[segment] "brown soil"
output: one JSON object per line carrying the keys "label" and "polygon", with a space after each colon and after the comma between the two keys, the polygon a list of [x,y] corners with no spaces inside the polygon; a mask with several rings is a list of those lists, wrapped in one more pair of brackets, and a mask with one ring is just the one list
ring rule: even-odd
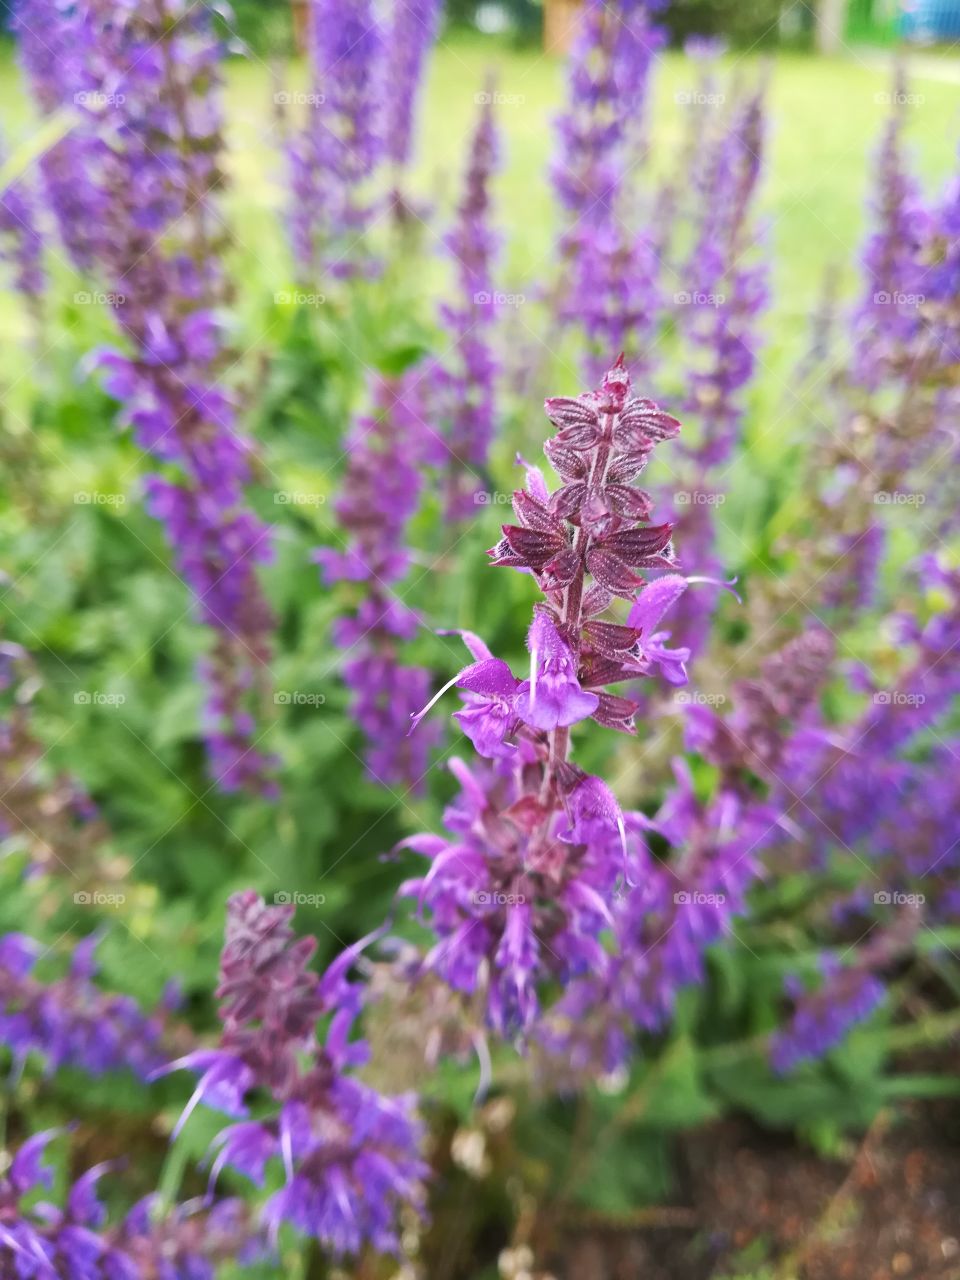
{"label": "brown soil", "polygon": [[778,1138],[733,1120],[692,1135],[685,1144],[685,1191],[673,1207],[646,1210],[621,1223],[578,1222],[567,1225],[555,1257],[537,1262],[559,1280],[711,1280],[739,1276],[768,1280],[960,1280],[960,1118],[955,1107],[935,1104],[911,1107],[894,1118],[882,1115],[845,1161],[828,1161],[784,1138]]}

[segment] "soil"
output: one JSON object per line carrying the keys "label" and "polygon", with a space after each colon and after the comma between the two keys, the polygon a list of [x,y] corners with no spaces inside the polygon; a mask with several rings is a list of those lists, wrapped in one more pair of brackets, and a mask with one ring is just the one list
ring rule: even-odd
{"label": "soil", "polygon": [[765,1133],[742,1121],[727,1121],[690,1136],[684,1144],[685,1188],[679,1204],[644,1211],[619,1224],[578,1222],[566,1227],[556,1257],[537,1260],[555,1280],[721,1280],[740,1276],[768,1280],[960,1280],[960,1114],[955,1106],[928,1104],[881,1116],[845,1160],[826,1160],[788,1139]]}

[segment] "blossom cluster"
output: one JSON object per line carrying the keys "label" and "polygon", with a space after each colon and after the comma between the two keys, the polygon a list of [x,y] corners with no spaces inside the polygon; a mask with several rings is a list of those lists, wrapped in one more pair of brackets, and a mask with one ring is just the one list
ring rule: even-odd
{"label": "blossom cluster", "polygon": [[[367,1242],[382,1252],[401,1252],[396,1219],[400,1207],[422,1208],[421,1184],[427,1172],[419,1154],[421,1135],[410,1096],[387,1097],[356,1078],[355,1069],[366,1061],[366,1045],[350,1036],[362,1003],[361,989],[348,977],[365,943],[344,950],[321,977],[308,970],[316,940],[294,938],[291,926],[292,906],[269,906],[249,890],[230,898],[218,993],[222,1031],[219,1047],[192,1052],[166,1069],[191,1069],[201,1077],[180,1126],[200,1101],[239,1119],[217,1135],[213,1177],[228,1166],[262,1187],[268,1164],[275,1162],[283,1169],[283,1185],[265,1204],[262,1220],[274,1238],[282,1222],[291,1224],[300,1234],[314,1237],[336,1254],[358,1253]],[[271,1114],[248,1120],[248,1097],[258,1089],[271,1098]],[[327,1031],[318,1037],[321,1022]]]}
{"label": "blossom cluster", "polygon": [[[543,984],[606,968],[607,957],[600,938],[611,922],[610,901],[626,869],[626,836],[621,808],[607,785],[570,760],[570,728],[588,719],[629,734],[637,704],[608,688],[662,670],[675,682],[684,681],[684,652],[670,649],[659,623],[687,585],[673,570],[670,526],[647,524],[651,500],[631,483],[643,471],[655,446],[677,434],[679,423],[649,400],[630,397],[630,376],[621,358],[606,375],[599,390],[571,399],[548,399],[545,410],[557,431],[544,450],[563,483],[551,494],[539,468],[527,467],[527,487],[514,493],[515,524],[508,524],[491,554],[493,563],[532,575],[545,599],[535,607],[528,637],[530,677],[522,680],[473,633],[462,634],[473,661],[448,683],[463,694],[464,706],[455,716],[483,763],[452,762],[461,791],[445,813],[449,835],[419,835],[404,843],[431,861],[429,874],[404,886],[430,914],[438,942],[423,961],[463,992],[481,991],[491,1025],[502,1034],[525,1034],[537,1020]],[[615,599],[632,604],[625,623],[604,619]],[[638,568],[662,573],[647,585]]]}
{"label": "blossom cluster", "polygon": [[255,570],[270,554],[269,531],[246,506],[243,489],[252,477],[252,445],[241,435],[231,394],[223,379],[227,363],[222,310],[229,292],[220,257],[225,238],[218,203],[222,143],[217,92],[222,49],[206,10],[174,0],[154,0],[135,9],[108,1],[66,9],[25,0],[18,13],[21,55],[38,100],[48,111],[67,103],[81,114],[76,129],[44,158],[46,193],[76,264],[105,283],[126,348],[98,353],[93,361],[105,371],[105,387],[122,405],[120,422],[131,427],[142,449],[164,470],[147,478],[148,508],[165,525],[179,572],[192,592],[200,618],[214,631],[214,644],[200,671],[209,687],[205,731],[211,775],[225,790],[265,786],[269,760],[254,744],[256,695],[268,662],[273,621]]}
{"label": "blossom cluster", "polygon": [[426,670],[400,662],[400,647],[415,636],[421,624],[415,612],[405,605],[396,591],[410,567],[410,556],[405,544],[408,522],[417,510],[430,441],[421,421],[422,408],[415,374],[396,381],[379,380],[373,388],[373,414],[360,418],[346,441],[347,464],[335,510],[339,525],[348,538],[346,549],[321,548],[314,554],[327,583],[342,581],[357,583],[362,596],[353,615],[338,620],[333,638],[346,654],[343,678],[353,692],[352,715],[364,736],[367,772],[374,781],[387,786],[403,784],[421,791],[426,773],[431,736],[413,742],[407,735],[408,719],[426,699],[430,676]]}
{"label": "blossom cluster", "polygon": [[264,1241],[250,1228],[246,1208],[240,1200],[224,1200],[211,1207],[187,1203],[160,1215],[158,1198],[152,1194],[139,1201],[119,1224],[110,1226],[106,1208],[99,1196],[99,1183],[110,1170],[108,1165],[93,1166],[70,1185],[62,1206],[36,1200],[36,1192],[49,1192],[53,1184],[53,1171],[45,1161],[46,1150],[58,1134],[50,1129],[30,1137],[17,1149],[0,1180],[0,1270],[21,1280],[143,1280],[187,1280],[212,1280],[215,1264],[227,1259],[251,1262],[269,1255]]}
{"label": "blossom cluster", "polygon": [[[311,74],[311,107],[306,122],[296,129],[290,143],[291,237],[298,268],[305,277],[314,279],[320,270],[341,277],[377,270],[377,262],[365,244],[365,235],[375,217],[389,205],[398,211],[405,206],[401,190],[405,170],[411,160],[416,103],[428,53],[436,37],[440,13],[439,0],[394,0],[388,16],[368,0],[310,0],[308,49]],[[392,191],[385,197],[376,179],[387,165]]]}

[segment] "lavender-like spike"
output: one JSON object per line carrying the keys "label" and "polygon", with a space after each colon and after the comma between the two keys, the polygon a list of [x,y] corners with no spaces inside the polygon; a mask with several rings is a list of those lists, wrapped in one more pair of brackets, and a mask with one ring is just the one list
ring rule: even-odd
{"label": "lavender-like spike", "polygon": [[[589,718],[629,734],[637,705],[607,688],[663,668],[682,683],[684,653],[668,649],[659,622],[687,584],[673,574],[645,587],[636,569],[671,570],[670,525],[648,526],[649,498],[631,485],[657,444],[679,432],[679,423],[648,400],[630,398],[630,376],[619,360],[595,393],[546,401],[546,411],[557,431],[544,450],[564,484],[551,495],[538,469],[528,469],[528,486],[513,495],[517,523],[503,526],[503,539],[491,552],[494,564],[531,573],[544,595],[528,632],[530,678],[520,680],[476,635],[462,633],[474,661],[449,682],[462,692],[465,705],[455,717],[485,762],[474,767],[457,760],[451,766],[462,790],[445,815],[449,836],[421,835],[406,844],[432,861],[430,873],[403,888],[429,909],[438,941],[424,963],[462,992],[482,992],[489,1022],[501,1034],[526,1033],[538,1017],[541,987],[548,978],[566,980],[583,971],[603,973],[609,961],[599,936],[611,923],[610,898],[625,869],[625,821],[609,787],[573,764],[569,758],[571,726]],[[628,623],[603,620],[614,599],[635,602]]]}
{"label": "lavender-like spike", "polygon": [[650,12],[658,6],[634,0],[615,11],[600,0],[588,0],[570,63],[568,106],[557,122],[558,155],[552,170],[554,188],[569,217],[562,243],[566,265],[560,313],[562,321],[580,323],[599,354],[620,346],[629,353],[631,365],[644,368],[643,355],[658,314],[657,255],[653,240],[629,228],[630,218],[625,216],[625,174],[630,165],[631,130],[639,130],[653,56],[664,40],[662,32],[651,23]]}
{"label": "lavender-like spike", "polygon": [[382,785],[404,784],[421,791],[434,735],[412,741],[407,735],[410,716],[425,702],[429,685],[429,672],[400,662],[400,646],[414,637],[420,624],[417,616],[396,597],[395,588],[407,573],[409,557],[405,544],[407,526],[418,505],[423,478],[423,427],[412,375],[395,385],[381,380],[374,389],[374,414],[360,419],[347,441],[347,469],[334,510],[350,541],[345,551],[322,549],[315,554],[327,582],[346,581],[360,583],[363,594],[354,615],[337,623],[335,641],[345,650],[344,679],[353,692],[352,713],[364,736],[368,776]]}
{"label": "lavender-like spike", "polygon": [[[99,1198],[99,1185],[111,1166],[101,1164],[90,1169],[72,1184],[61,1207],[48,1202],[54,1174],[44,1163],[45,1150],[58,1133],[50,1129],[28,1138],[14,1154],[0,1181],[0,1273],[30,1280],[149,1280],[154,1277],[212,1277],[214,1265],[225,1261],[254,1262],[269,1256],[265,1240],[251,1229],[244,1204],[237,1200],[225,1200],[213,1205],[186,1204],[175,1206],[163,1219],[154,1215],[158,1197],[142,1200],[119,1226],[109,1225],[106,1208]],[[35,1199],[39,1189],[46,1193],[42,1201]]]}
{"label": "lavender-like spike", "polygon": [[[686,762],[675,762],[676,780],[653,820],[638,812],[624,815],[633,889],[614,905],[614,928],[617,950],[604,973],[591,973],[570,983],[542,1028],[542,1041],[551,1058],[559,1055],[579,1076],[624,1066],[636,1027],[661,1032],[671,1018],[679,991],[704,980],[706,950],[729,934],[732,920],[745,910],[746,893],[760,872],[762,855],[778,843],[784,801],[780,775],[785,757],[805,732],[834,652],[828,634],[814,630],[799,637],[765,662],[760,679],[736,686],[733,711],[725,718],[706,706],[685,704],[687,745],[716,767],[720,777],[713,797],[705,803],[697,798]],[[655,856],[646,844],[651,831],[669,846],[670,857]],[[757,777],[768,783],[769,796],[757,795]]]}
{"label": "lavender-like spike", "polygon": [[[14,11],[12,28],[19,38],[18,56],[40,109],[47,116],[63,107],[83,109],[99,88],[97,77],[87,69],[94,36],[85,10],[79,6],[54,6],[47,0],[20,0]],[[39,168],[44,197],[55,218],[58,233],[73,265],[81,272],[90,271],[96,263],[96,240],[102,232],[101,218],[105,196],[94,175],[101,144],[88,130],[75,127],[65,138],[55,143],[40,159]]]}
{"label": "lavender-like spike", "polygon": [[37,191],[28,176],[10,183],[0,194],[0,256],[11,268],[15,287],[24,297],[34,316],[38,315],[46,280],[43,262],[43,239],[39,228]]}
{"label": "lavender-like spike", "polygon": [[222,148],[218,98],[220,47],[211,30],[209,13],[182,0],[155,0],[132,11],[109,0],[82,11],[84,22],[76,31],[76,15],[29,0],[30,21],[20,23],[25,63],[31,69],[43,61],[35,46],[44,39],[35,25],[45,11],[51,31],[66,20],[76,41],[62,92],[84,84],[74,95],[80,113],[78,161],[98,197],[97,217],[87,231],[91,259],[113,298],[116,319],[132,351],[101,353],[107,388],[124,406],[121,421],[132,427],[140,445],[170,472],[147,479],[149,509],[166,525],[179,570],[194,593],[201,618],[215,633],[214,650],[202,669],[210,685],[206,734],[212,775],[225,790],[263,785],[270,761],[253,746],[253,708],[269,655],[273,620],[256,576],[256,564],[269,557],[268,529],[245,508],[243,487],[250,478],[251,445],[237,430],[234,404],[220,382],[225,356],[219,313],[228,296],[220,256],[224,239],[217,206]]}
{"label": "lavender-like spike", "polygon": [[441,16],[441,0],[394,0],[385,54],[384,141],[385,154],[393,168],[394,187],[398,188],[401,175],[411,160],[417,103],[420,92],[426,60],[435,40]]}
{"label": "lavender-like spike", "polygon": [[[715,140],[705,161],[706,191],[701,206],[695,246],[683,271],[685,305],[677,307],[678,323],[685,332],[691,366],[687,381],[692,390],[685,407],[701,428],[696,441],[685,449],[693,468],[676,500],[685,504],[676,517],[687,572],[721,579],[725,576],[716,549],[715,515],[723,500],[722,485],[726,467],[738,442],[745,414],[744,393],[756,369],[760,319],[768,299],[765,262],[757,259],[753,207],[762,162],[764,107],[761,90],[741,103],[729,125]],[[694,652],[708,634],[707,622],[715,604],[715,592],[688,593],[679,606],[676,624],[678,634]]]}
{"label": "lavender-like spike", "polygon": [[[222,1031],[220,1048],[190,1054],[170,1067],[194,1070],[201,1076],[191,1106],[200,1100],[241,1119],[218,1135],[215,1172],[227,1165],[262,1185],[267,1164],[275,1162],[284,1172],[283,1186],[267,1201],[263,1217],[273,1236],[284,1221],[338,1255],[357,1254],[366,1243],[383,1252],[400,1253],[396,1216],[401,1207],[423,1210],[422,1183],[427,1171],[418,1154],[421,1135],[410,1096],[387,1098],[356,1079],[352,1070],[366,1059],[365,1045],[349,1037],[361,1004],[358,988],[346,977],[360,947],[344,952],[319,979],[308,967],[316,941],[294,938],[290,923],[293,907],[267,906],[251,891],[230,898],[219,990]],[[247,1096],[255,1089],[266,1091],[274,1103],[267,1119],[247,1120]],[[324,1040],[317,1039],[318,1021],[331,1018]]]}
{"label": "lavender-like spike", "polygon": [[161,1038],[163,1033],[165,1006],[155,1015],[145,1015],[130,997],[105,993],[94,984],[96,934],[76,945],[68,973],[48,982],[36,976],[35,966],[44,949],[40,944],[20,933],[0,935],[0,1040],[10,1052],[18,1072],[30,1056],[36,1054],[50,1074],[65,1065],[96,1075],[128,1069],[144,1079],[161,1064]]}
{"label": "lavender-like spike", "polygon": [[927,218],[916,182],[907,169],[903,140],[906,92],[901,68],[895,77],[894,108],[878,150],[873,177],[872,211],[875,225],[863,252],[864,292],[854,317],[853,375],[861,385],[875,391],[890,374],[902,373],[917,353],[916,346],[923,329],[920,307],[923,290],[920,246],[927,228]]}
{"label": "lavender-like spike", "polygon": [[292,141],[292,239],[299,269],[306,278],[314,279],[324,269],[336,276],[348,276],[375,266],[364,245],[364,236],[374,212],[369,189],[370,181],[383,157],[384,32],[371,0],[311,0],[309,54],[316,105],[312,107],[306,125]]}
{"label": "lavender-like spike", "polygon": [[496,320],[496,297],[493,277],[497,237],[492,228],[490,184],[498,162],[499,142],[494,118],[492,88],[487,90],[472,140],[462,196],[455,223],[444,241],[456,267],[457,303],[442,305],[441,317],[444,333],[450,335],[448,352],[431,383],[431,414],[443,430],[447,452],[447,518],[461,520],[473,511],[478,492],[477,477],[485,472],[495,427],[497,364],[491,336]]}

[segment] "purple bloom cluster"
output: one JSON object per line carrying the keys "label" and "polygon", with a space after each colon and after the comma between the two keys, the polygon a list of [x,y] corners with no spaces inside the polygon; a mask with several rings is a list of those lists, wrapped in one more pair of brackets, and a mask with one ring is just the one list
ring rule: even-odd
{"label": "purple bloom cluster", "polygon": [[440,0],[394,0],[392,18],[386,40],[385,93],[385,152],[394,169],[395,182],[409,163],[412,155],[416,109],[427,56],[436,38],[442,7]]}
{"label": "purple bloom cluster", "polygon": [[148,1017],[130,997],[103,992],[92,980],[96,972],[94,951],[99,939],[95,934],[76,945],[67,974],[50,982],[37,977],[35,968],[44,948],[21,933],[0,935],[0,1042],[9,1050],[18,1074],[29,1057],[36,1053],[50,1074],[65,1064],[97,1075],[127,1069],[144,1078],[160,1065],[165,1005]]}
{"label": "purple bloom cluster", "polygon": [[[544,594],[528,633],[530,678],[520,680],[476,635],[462,633],[474,660],[445,687],[457,686],[465,700],[456,718],[485,763],[473,768],[453,762],[461,792],[445,813],[449,835],[421,835],[404,842],[433,863],[428,874],[403,889],[430,910],[438,941],[424,962],[462,992],[481,991],[491,1025],[501,1034],[526,1033],[537,1019],[543,982],[606,969],[607,955],[599,939],[611,923],[611,897],[626,868],[626,835],[620,807],[607,786],[569,761],[571,726],[588,719],[631,734],[636,704],[607,688],[661,669],[682,683],[684,654],[668,647],[659,622],[687,583],[672,573],[671,526],[648,524],[650,498],[632,485],[657,444],[676,435],[680,424],[650,401],[630,397],[630,377],[620,359],[597,391],[572,399],[548,399],[545,410],[558,432],[544,448],[564,484],[551,494],[539,469],[528,467],[526,488],[513,494],[517,523],[503,526],[503,540],[491,551],[493,563],[531,574]],[[615,598],[632,604],[627,623],[604,620]],[[669,572],[647,586],[637,569]]]}
{"label": "purple bloom cluster", "polygon": [[[912,175],[907,171],[902,135],[907,108],[897,104],[886,128],[875,165],[873,206],[874,228],[863,251],[864,292],[853,320],[854,347],[852,365],[856,380],[873,391],[889,376],[903,371],[908,362],[919,354],[917,345],[923,326],[918,300],[923,293],[920,247],[927,233],[929,216]],[[894,102],[901,105],[907,100],[902,76],[896,76]]]}
{"label": "purple bloom cluster", "polygon": [[566,111],[557,119],[558,151],[552,170],[554,188],[569,217],[562,241],[566,270],[560,317],[567,323],[580,323],[598,355],[621,346],[629,353],[631,366],[645,367],[645,351],[658,314],[657,254],[649,236],[631,228],[625,208],[625,179],[631,163],[631,144],[640,125],[652,61],[663,42],[663,32],[651,22],[650,12],[663,6],[632,0],[614,10],[600,0],[590,0],[585,6],[571,60]]}
{"label": "purple bloom cluster", "polygon": [[337,277],[376,270],[377,264],[364,241],[380,203],[375,181],[383,161],[390,163],[394,205],[401,200],[398,184],[411,156],[416,100],[429,49],[435,40],[440,11],[438,0],[395,0],[389,22],[369,0],[311,0],[309,49],[313,89],[307,122],[295,135],[290,146],[291,208],[291,237],[299,271],[311,279],[322,269]]}
{"label": "purple bloom cluster", "polygon": [[15,286],[34,309],[38,306],[46,281],[43,263],[43,238],[40,230],[38,193],[29,178],[21,178],[9,184],[0,195],[0,257],[11,267]]}
{"label": "purple bloom cluster", "polygon": [[447,460],[447,518],[462,519],[473,512],[477,493],[477,472],[484,472],[495,427],[495,384],[497,368],[492,341],[496,310],[493,268],[497,239],[491,225],[490,183],[497,164],[499,146],[492,105],[493,93],[487,92],[472,139],[463,192],[455,224],[444,240],[456,267],[458,302],[441,307],[441,320],[445,334],[450,335],[445,356],[432,382],[430,413],[444,432]]}
{"label": "purple bloom cluster", "polygon": [[250,1263],[266,1255],[265,1243],[250,1230],[245,1207],[237,1200],[224,1200],[213,1206],[178,1205],[160,1219],[154,1214],[158,1198],[151,1196],[138,1203],[120,1225],[109,1226],[106,1209],[98,1195],[99,1183],[109,1170],[107,1164],[92,1167],[71,1185],[62,1208],[45,1200],[36,1201],[36,1192],[49,1190],[53,1183],[52,1171],[44,1164],[44,1154],[57,1131],[44,1131],[29,1138],[18,1148],[0,1182],[0,1273],[21,1280],[213,1280],[216,1264],[227,1259]]}
{"label": "purple bloom cluster", "polygon": [[[594,971],[569,984],[544,1025],[542,1040],[547,1053],[568,1063],[574,1077],[624,1066],[630,1055],[632,1033],[637,1027],[654,1032],[666,1028],[680,990],[703,981],[706,950],[729,934],[732,919],[744,912],[747,890],[762,872],[762,856],[776,845],[781,832],[782,797],[778,792],[779,767],[795,736],[802,732],[834,652],[825,633],[811,630],[765,661],[760,678],[737,685],[733,710],[725,718],[709,707],[688,703],[687,746],[715,765],[720,777],[711,798],[698,798],[688,766],[681,760],[674,763],[676,781],[652,820],[641,813],[625,814],[631,890],[614,904],[613,929],[616,951],[605,971]],[[648,842],[651,833],[668,844],[667,857],[656,857]],[[768,796],[757,793],[758,779],[767,783]]]}
{"label": "purple bloom cluster", "polygon": [[[149,508],[166,526],[179,570],[195,596],[201,619],[215,631],[214,651],[202,670],[211,687],[206,736],[212,777],[226,790],[262,785],[270,761],[253,745],[252,702],[269,656],[272,619],[254,569],[269,556],[269,530],[245,507],[243,489],[250,477],[251,444],[238,432],[232,396],[220,380],[225,359],[220,312],[227,290],[219,255],[224,238],[215,197],[222,182],[218,96],[220,49],[205,9],[177,0],[154,0],[133,10],[112,0],[71,10],[27,0],[19,21],[22,56],[42,105],[68,104],[81,110],[81,122],[69,139],[75,198],[83,200],[83,212],[61,217],[61,225],[81,221],[85,243],[77,263],[96,273],[111,292],[114,314],[131,350],[101,353],[108,391],[123,403],[121,422],[132,427],[141,446],[167,470],[148,479]],[[64,61],[49,58],[46,43],[65,50]]]}
{"label": "purple bloom cluster", "polygon": [[[312,938],[295,939],[290,924],[293,907],[267,906],[251,890],[230,898],[219,991],[222,1032],[219,1048],[192,1053],[167,1069],[194,1069],[201,1077],[181,1124],[200,1100],[235,1117],[247,1117],[247,1097],[256,1089],[267,1092],[275,1108],[269,1118],[243,1119],[219,1133],[214,1176],[227,1165],[262,1186],[268,1163],[278,1161],[284,1172],[283,1186],[267,1200],[262,1218],[273,1236],[284,1221],[339,1255],[358,1253],[366,1243],[381,1251],[400,1253],[396,1219],[400,1206],[423,1209],[421,1185],[427,1170],[417,1154],[421,1136],[410,1096],[389,1098],[357,1080],[352,1071],[366,1060],[366,1045],[349,1037],[361,1006],[360,988],[347,977],[364,944],[347,949],[320,978],[307,967],[316,944]],[[323,1040],[317,1038],[320,1020],[327,1024]]]}
{"label": "purple bloom cluster", "polygon": [[400,646],[414,637],[420,625],[417,615],[396,596],[396,587],[409,568],[409,555],[405,545],[407,526],[418,505],[423,479],[425,434],[413,375],[395,382],[379,381],[374,388],[373,415],[360,418],[346,443],[347,467],[334,510],[349,541],[346,550],[320,549],[314,554],[328,583],[344,581],[360,583],[363,594],[354,614],[336,624],[334,639],[347,655],[342,675],[354,694],[352,713],[364,736],[368,776],[383,785],[404,784],[421,790],[433,739],[429,734],[417,742],[407,736],[410,716],[424,703],[429,687],[428,671],[399,662]]}
{"label": "purple bloom cluster", "polygon": [[[684,448],[691,465],[682,485],[686,503],[677,513],[676,524],[683,551],[683,563],[689,572],[723,578],[723,569],[716,547],[716,513],[722,500],[723,478],[738,441],[745,414],[744,393],[756,369],[760,319],[767,301],[766,263],[758,257],[752,212],[762,160],[764,114],[763,93],[758,91],[739,104],[728,124],[704,148],[700,161],[703,195],[697,211],[694,248],[680,269],[683,286],[676,314],[690,362],[686,411],[700,428],[695,441]],[[694,651],[708,634],[708,621],[715,604],[715,592],[689,593],[679,607],[676,623],[678,633]]]}

